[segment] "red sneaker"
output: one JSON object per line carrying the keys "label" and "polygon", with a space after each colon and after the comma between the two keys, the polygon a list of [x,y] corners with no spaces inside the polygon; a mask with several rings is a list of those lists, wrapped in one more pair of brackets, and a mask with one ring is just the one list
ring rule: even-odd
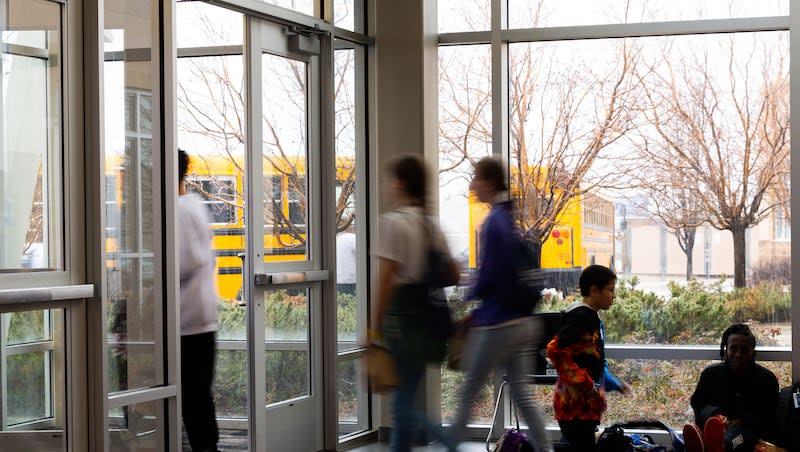
{"label": "red sneaker", "polygon": [[686,448],[686,452],[705,452],[705,450],[701,433],[698,427],[693,423],[684,425],[683,430],[683,437]]}
{"label": "red sneaker", "polygon": [[703,442],[705,445],[706,452],[725,452],[724,444],[725,426],[724,422],[720,416],[713,416],[706,421],[703,431]]}

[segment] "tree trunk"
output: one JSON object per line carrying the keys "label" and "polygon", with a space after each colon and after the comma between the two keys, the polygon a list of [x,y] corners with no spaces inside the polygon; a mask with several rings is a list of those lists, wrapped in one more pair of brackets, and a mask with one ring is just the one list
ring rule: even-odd
{"label": "tree trunk", "polygon": [[745,262],[746,262],[746,245],[745,236],[746,228],[740,225],[735,225],[729,229],[731,232],[733,237],[734,257],[734,288],[742,288],[746,286]]}
{"label": "tree trunk", "polygon": [[691,280],[693,276],[693,250],[695,242],[696,232],[696,228],[692,227],[684,229],[685,244],[685,248],[684,252],[686,256],[687,261],[686,266],[686,278],[687,282]]}

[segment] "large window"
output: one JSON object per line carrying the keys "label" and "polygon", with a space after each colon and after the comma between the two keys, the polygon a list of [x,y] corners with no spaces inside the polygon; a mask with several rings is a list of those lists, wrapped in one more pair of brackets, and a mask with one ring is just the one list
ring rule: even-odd
{"label": "large window", "polygon": [[64,270],[63,252],[62,121],[62,5],[42,0],[21,1],[5,0],[0,2],[0,10],[4,11],[0,34],[2,49],[0,56],[1,81],[0,99],[0,273],[40,270]]}
{"label": "large window", "polygon": [[[610,310],[601,314],[605,323],[607,350],[615,370],[633,383],[635,406],[627,399],[610,396],[607,423],[635,412],[650,411],[677,426],[687,420],[688,401],[700,371],[714,356],[723,330],[734,322],[748,322],[754,330],[763,353],[759,355],[785,385],[791,381],[790,350],[792,337],[790,247],[789,47],[788,20],[764,33],[759,17],[788,15],[788,2],[714,2],[642,3],[625,10],[622,3],[508,1],[508,27],[537,30],[502,30],[492,34],[444,34],[439,52],[440,216],[451,246],[470,272],[476,271],[479,230],[487,209],[468,196],[465,185],[475,161],[488,154],[507,160],[512,197],[516,203],[519,224],[539,246],[551,293],[540,310],[558,310],[581,297],[576,293],[577,277],[583,267],[595,263],[613,268],[619,277],[616,301]],[[536,387],[537,399],[549,410],[552,404],[549,387]],[[448,391],[457,375],[443,374],[442,401],[450,399]],[[634,38],[642,29],[641,23],[652,23],[659,35]],[[457,17],[469,17],[478,2],[466,2]],[[660,20],[725,19],[709,22],[664,23]],[[672,381],[669,404],[659,386]],[[507,145],[495,135],[498,130],[508,130]],[[479,413],[492,401],[490,397],[479,403]],[[485,39],[496,45],[473,45]],[[453,20],[440,15],[440,25]],[[543,27],[575,26],[566,30]],[[463,207],[449,201],[460,198]]]}

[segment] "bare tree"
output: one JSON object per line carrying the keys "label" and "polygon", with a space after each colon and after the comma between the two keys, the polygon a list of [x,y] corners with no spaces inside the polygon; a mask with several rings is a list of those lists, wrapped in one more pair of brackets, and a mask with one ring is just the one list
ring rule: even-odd
{"label": "bare tree", "polygon": [[[679,247],[686,257],[686,278],[688,282],[693,276],[693,253],[697,228],[706,221],[707,215],[703,209],[703,205],[695,195],[695,189],[692,181],[681,178],[682,175],[671,172],[665,172],[647,165],[640,167],[640,172],[630,173],[638,189],[633,193],[640,193],[645,196],[629,197],[629,201],[640,210],[649,214],[660,221],[676,237]],[[647,139],[643,137],[643,146],[649,146]]]}
{"label": "bare tree", "polygon": [[[667,43],[657,61],[650,63],[640,75],[644,88],[645,114],[648,125],[642,128],[655,146],[642,146],[643,160],[653,166],[655,172],[667,173],[681,181],[689,181],[690,197],[697,200],[707,214],[707,221],[716,228],[731,231],[734,248],[734,283],[736,287],[745,287],[745,230],[761,222],[781,202],[768,196],[778,182],[788,177],[788,117],[780,118],[775,114],[777,102],[785,102],[775,80],[788,80],[786,47],[748,35],[742,37],[731,35],[721,42],[719,54],[710,55],[709,50],[677,49]],[[721,64],[725,69],[724,77],[719,78],[715,75]]]}
{"label": "bare tree", "polygon": [[636,92],[635,68],[637,63],[637,50],[630,41],[620,41],[614,55],[607,66],[591,67],[587,64],[569,68],[559,67],[558,48],[552,49],[530,43],[512,55],[510,66],[510,138],[512,190],[516,192],[520,209],[520,224],[527,237],[535,244],[541,245],[559,221],[562,213],[569,203],[583,195],[601,188],[615,186],[620,178],[617,167],[601,171],[594,167],[603,154],[635,127],[630,107]]}
{"label": "bare tree", "polygon": [[[579,61],[568,61],[569,50],[565,52],[556,45],[538,44],[514,44],[509,57],[509,136],[512,194],[517,200],[520,226],[535,249],[540,249],[568,205],[585,194],[613,184],[609,171],[598,171],[593,167],[601,155],[635,127],[630,108],[636,88],[635,69],[638,53],[629,41],[620,41],[614,52],[599,68]],[[488,47],[472,49],[470,59],[458,54],[451,55],[448,49],[440,50],[440,171],[454,178],[468,178],[476,161],[489,154],[492,141],[491,108],[490,53]],[[541,2],[527,11],[532,27],[545,18]]]}
{"label": "bare tree", "polygon": [[[305,246],[307,202],[306,119],[306,84],[308,79],[304,63],[278,57],[264,56],[270,60],[264,64],[263,85],[264,96],[262,122],[264,185],[264,224],[273,226],[276,239],[283,248],[301,248]],[[215,151],[198,156],[195,166],[199,175],[213,175],[220,161],[227,162],[235,175],[242,177],[246,172],[244,167],[245,135],[245,94],[243,67],[240,56],[210,56],[180,59],[178,81],[179,129],[194,142],[199,142]],[[354,221],[355,157],[352,127],[339,125],[338,115],[354,116],[354,105],[350,97],[338,95],[351,88],[345,80],[346,73],[353,70],[354,58],[350,56],[337,59],[335,79],[337,124],[336,133],[337,146],[348,146],[352,157],[337,158],[337,183],[339,187],[336,212],[338,230],[344,230]],[[212,190],[203,190],[202,184],[196,182],[191,186],[208,199],[237,208],[244,208],[244,193],[238,189],[232,196],[225,189],[226,180],[219,178]],[[199,31],[213,36],[220,34],[213,21],[201,17]],[[289,213],[281,206],[288,202]]]}

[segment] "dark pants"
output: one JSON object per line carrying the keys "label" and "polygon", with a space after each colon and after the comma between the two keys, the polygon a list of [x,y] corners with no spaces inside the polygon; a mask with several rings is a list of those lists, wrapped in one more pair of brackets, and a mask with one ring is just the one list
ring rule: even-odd
{"label": "dark pants", "polygon": [[590,452],[596,450],[595,433],[597,429],[598,422],[589,420],[573,420],[571,421],[559,421],[559,426],[564,438],[569,444],[571,450],[577,452]]}
{"label": "dark pants", "polygon": [[212,391],[212,387],[214,376],[215,352],[215,332],[210,332],[195,335],[181,336],[181,375],[182,417],[192,451],[200,452],[208,450],[215,451],[219,437]]}

